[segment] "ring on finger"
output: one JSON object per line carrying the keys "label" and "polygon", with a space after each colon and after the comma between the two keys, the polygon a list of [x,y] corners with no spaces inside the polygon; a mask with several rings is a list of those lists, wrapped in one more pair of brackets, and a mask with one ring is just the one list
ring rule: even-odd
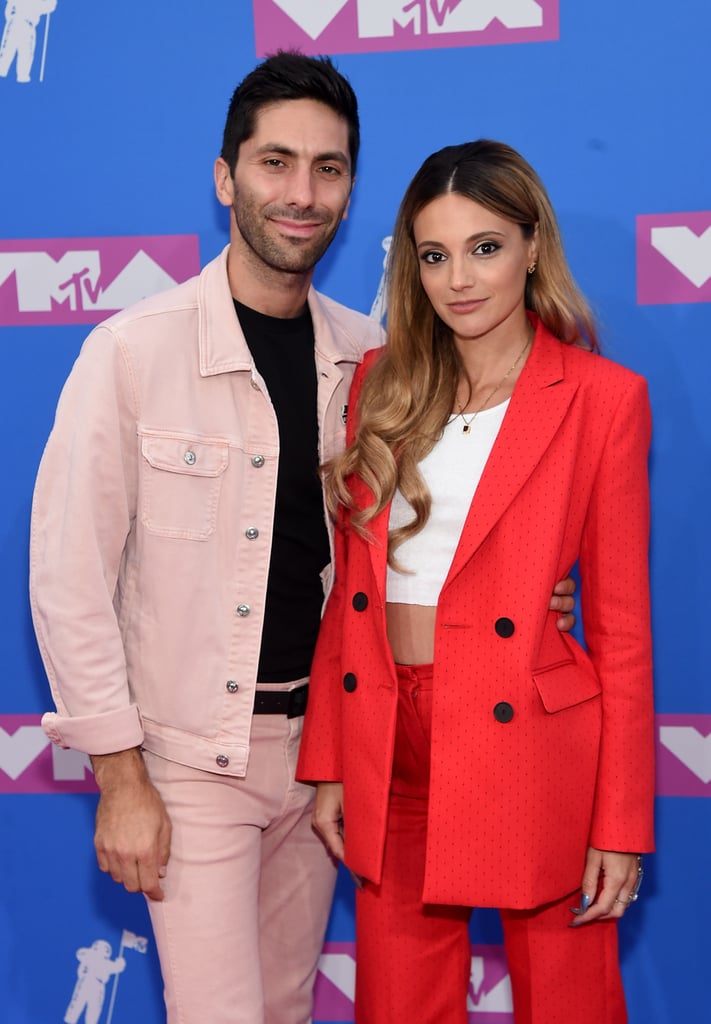
{"label": "ring on finger", "polygon": [[637,864],[637,877],[631,890],[629,900],[632,901],[637,900],[639,891],[644,875],[642,860],[641,855],[638,855]]}

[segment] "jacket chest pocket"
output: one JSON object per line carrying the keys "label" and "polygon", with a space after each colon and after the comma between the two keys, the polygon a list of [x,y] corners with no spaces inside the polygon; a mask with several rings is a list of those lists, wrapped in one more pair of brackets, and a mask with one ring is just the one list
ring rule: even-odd
{"label": "jacket chest pocket", "polygon": [[226,442],[200,440],[172,435],[146,435],[141,436],[141,521],[149,532],[168,537],[197,540],[206,540],[216,528],[218,506],[223,477],[229,461],[229,448]]}

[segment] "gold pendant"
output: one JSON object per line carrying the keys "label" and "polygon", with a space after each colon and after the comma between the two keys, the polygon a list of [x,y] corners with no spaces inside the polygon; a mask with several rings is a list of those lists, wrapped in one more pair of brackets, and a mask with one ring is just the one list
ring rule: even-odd
{"label": "gold pendant", "polygon": [[463,431],[462,432],[467,435],[470,431],[470,424],[465,424],[463,427]]}

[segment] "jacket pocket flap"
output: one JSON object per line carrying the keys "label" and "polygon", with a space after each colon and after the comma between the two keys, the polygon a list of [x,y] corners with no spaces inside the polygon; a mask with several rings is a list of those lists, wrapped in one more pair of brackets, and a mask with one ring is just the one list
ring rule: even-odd
{"label": "jacket pocket flap", "polygon": [[584,670],[574,660],[554,666],[542,671],[534,673],[534,680],[546,712],[553,713],[576,705],[599,695],[601,691],[599,679],[593,674]]}
{"label": "jacket pocket flap", "polygon": [[224,443],[199,441],[189,438],[144,435],[142,439],[142,453],[147,462],[156,469],[177,473],[206,477],[216,477],[223,473],[228,463],[228,445]]}

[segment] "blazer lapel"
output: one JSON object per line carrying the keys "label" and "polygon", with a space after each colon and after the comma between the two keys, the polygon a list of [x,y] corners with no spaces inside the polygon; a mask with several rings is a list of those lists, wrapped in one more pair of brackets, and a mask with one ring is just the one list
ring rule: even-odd
{"label": "blazer lapel", "polygon": [[[381,600],[385,601],[388,534],[390,503],[368,524],[369,535],[366,545],[373,573]],[[355,478],[353,485],[353,496],[356,509],[365,508],[373,502],[374,498],[371,490],[359,478]]]}
{"label": "blazer lapel", "polygon": [[373,533],[373,542],[368,545],[369,553],[374,576],[378,589],[381,601],[384,605],[386,595],[387,554],[388,540],[388,529],[390,509],[390,504],[370,523]]}
{"label": "blazer lapel", "polygon": [[444,587],[448,585],[466,564],[501,517],[531,475],[558,430],[577,389],[577,382],[565,380],[561,342],[554,338],[539,324],[531,353],[517,382],[501,427],[476,491]]}

